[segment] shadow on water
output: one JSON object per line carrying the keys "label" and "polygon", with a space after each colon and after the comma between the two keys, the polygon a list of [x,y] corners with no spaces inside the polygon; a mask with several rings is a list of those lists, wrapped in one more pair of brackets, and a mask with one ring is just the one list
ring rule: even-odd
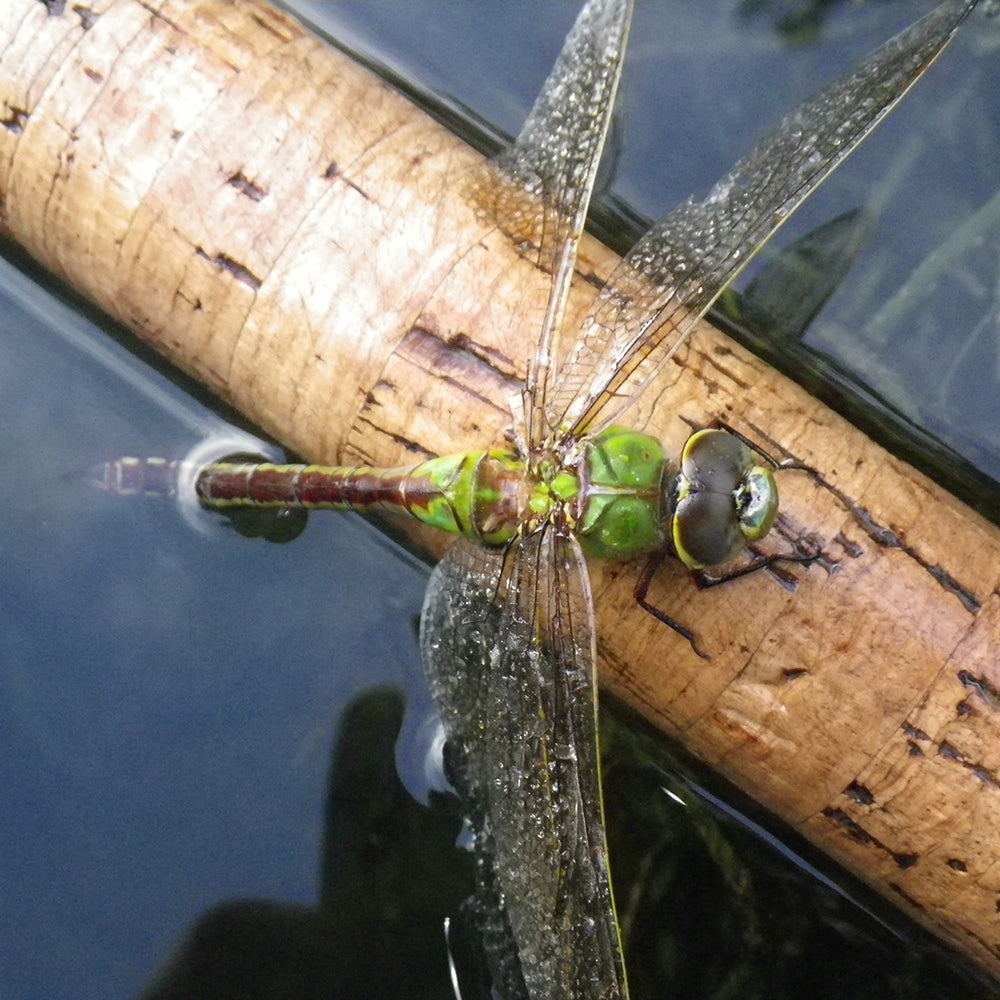
{"label": "shadow on water", "polygon": [[[844,875],[836,873],[807,846],[763,816],[749,818],[753,805],[677,753],[626,710],[605,699],[601,713],[610,849],[633,997],[780,999],[967,1000],[995,995],[995,988]],[[140,1000],[266,1000],[311,1000],[451,997],[445,919],[453,928],[450,940],[465,1000],[488,998],[476,952],[460,955],[456,943],[473,877],[471,853],[455,845],[463,824],[456,798],[431,791],[428,807],[415,802],[396,776],[395,745],[403,718],[403,698],[391,689],[373,689],[356,698],[342,717],[329,771],[318,905],[313,907],[266,899],[222,901],[195,918]]]}
{"label": "shadow on water", "polygon": [[189,998],[327,998],[444,998],[450,994],[443,917],[456,911],[469,890],[471,856],[454,848],[463,823],[454,797],[431,792],[429,808],[415,802],[396,775],[394,748],[403,717],[403,699],[395,690],[368,691],[349,706],[341,721],[330,770],[326,801],[319,901],[315,908],[272,900],[223,901],[196,919],[153,982],[142,994],[143,1000],[185,1000]]}

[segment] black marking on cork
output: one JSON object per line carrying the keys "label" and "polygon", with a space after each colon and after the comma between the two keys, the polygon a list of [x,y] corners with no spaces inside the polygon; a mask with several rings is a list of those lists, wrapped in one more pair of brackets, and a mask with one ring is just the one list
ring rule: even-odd
{"label": "black marking on cork", "polygon": [[258,185],[247,177],[242,171],[238,171],[227,180],[227,184],[235,189],[253,201],[258,202],[262,201],[268,194],[266,189]]}
{"label": "black marking on cork", "polygon": [[220,269],[229,273],[237,280],[256,291],[261,287],[262,280],[250,271],[247,267],[228,255],[222,253],[211,256],[198,246],[195,251],[199,256],[208,261]]}
{"label": "black marking on cork", "polygon": [[0,122],[3,127],[14,134],[21,134],[30,116],[29,112],[25,109],[16,106],[8,105],[8,114]]}

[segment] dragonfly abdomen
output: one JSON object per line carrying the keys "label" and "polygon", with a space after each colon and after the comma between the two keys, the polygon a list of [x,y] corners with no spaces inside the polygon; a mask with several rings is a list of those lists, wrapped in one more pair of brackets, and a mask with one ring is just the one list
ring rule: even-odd
{"label": "dragonfly abdomen", "polygon": [[205,506],[221,509],[236,506],[380,511],[413,517],[438,529],[466,536],[490,545],[505,544],[517,530],[523,469],[518,467],[515,455],[502,452],[473,452],[428,460],[415,466],[391,469],[259,463],[218,463],[205,467],[196,480],[197,495]]}
{"label": "dragonfly abdomen", "polygon": [[380,470],[364,468],[332,467],[301,465],[280,465],[265,463],[219,463],[206,468],[198,477],[196,487],[199,498],[211,507],[240,506],[274,507],[281,506],[320,509],[353,509],[384,505],[393,507],[406,506],[402,498],[411,470]]}

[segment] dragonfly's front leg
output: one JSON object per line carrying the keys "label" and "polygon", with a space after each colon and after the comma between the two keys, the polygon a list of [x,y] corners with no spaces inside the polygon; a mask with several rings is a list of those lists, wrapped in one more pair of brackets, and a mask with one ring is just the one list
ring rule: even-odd
{"label": "dragonfly's front leg", "polygon": [[822,553],[817,551],[812,553],[791,554],[785,553],[775,553],[763,556],[757,556],[748,564],[723,573],[717,576],[709,574],[703,570],[696,571],[692,574],[698,589],[707,589],[732,581],[778,564],[787,563],[801,565],[809,565],[821,558]]}
{"label": "dragonfly's front leg", "polygon": [[636,602],[647,612],[687,640],[696,654],[704,660],[712,658],[698,647],[695,633],[647,600],[650,583],[662,564],[671,554],[667,547],[662,547],[649,557],[636,583],[633,593]]}
{"label": "dragonfly's front leg", "polygon": [[[673,554],[668,547],[663,547],[649,557],[636,583],[633,593],[636,602],[647,612],[687,640],[696,654],[706,660],[712,658],[699,648],[695,633],[648,600],[648,590],[653,578],[665,560]],[[716,576],[710,575],[703,570],[692,571],[692,578],[699,589],[706,589],[729,582],[781,563],[808,565],[820,559],[822,553],[818,551],[806,553],[777,553],[756,557],[749,563]]]}

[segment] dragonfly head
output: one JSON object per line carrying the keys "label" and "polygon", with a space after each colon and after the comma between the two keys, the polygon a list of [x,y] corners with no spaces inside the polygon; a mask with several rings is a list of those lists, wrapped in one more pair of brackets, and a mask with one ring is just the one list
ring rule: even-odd
{"label": "dragonfly head", "polygon": [[756,464],[753,453],[741,440],[722,430],[708,429],[694,433],[685,445],[676,482],[671,531],[673,544],[679,558],[690,568],[696,570],[729,562],[750,543],[762,539],[770,531],[778,511],[778,488],[771,470]]}

